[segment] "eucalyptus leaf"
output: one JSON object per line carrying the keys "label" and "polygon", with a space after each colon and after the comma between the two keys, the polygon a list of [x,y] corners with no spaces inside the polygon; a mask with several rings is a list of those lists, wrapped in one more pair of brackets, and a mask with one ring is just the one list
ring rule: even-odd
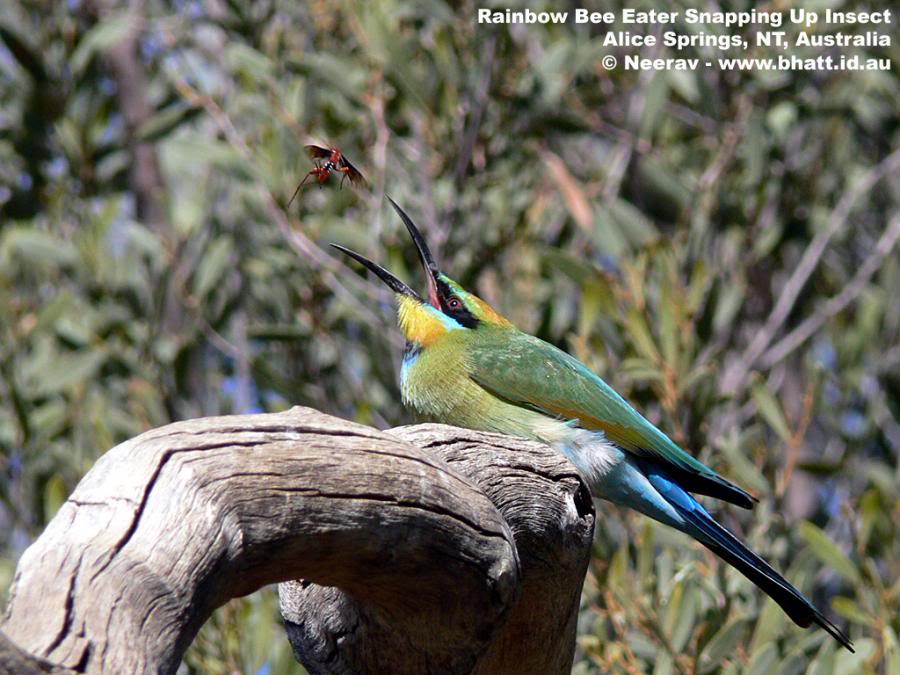
{"label": "eucalyptus leaf", "polygon": [[112,12],[104,17],[82,37],[70,58],[70,66],[76,77],[81,75],[90,61],[95,55],[104,53],[112,47],[124,40],[135,27],[138,18],[131,10],[126,9]]}
{"label": "eucalyptus leaf", "polygon": [[735,648],[747,633],[747,619],[739,618],[724,625],[713,637],[702,651],[700,659],[700,669],[702,673],[710,672],[721,665],[724,660],[733,657]]}
{"label": "eucalyptus leaf", "polygon": [[778,435],[782,440],[786,442],[790,440],[791,434],[782,408],[779,402],[777,401],[763,382],[756,382],[752,389],[753,399],[759,412],[769,425]]}
{"label": "eucalyptus leaf", "polygon": [[850,559],[832,540],[826,533],[809,521],[804,521],[799,524],[799,535],[807,544],[813,552],[822,562],[852,583],[861,583],[861,576],[858,568]]}
{"label": "eucalyptus leaf", "polygon": [[230,238],[223,235],[214,241],[205,252],[198,267],[194,280],[194,295],[201,299],[207,295],[220,280],[233,261],[233,245]]}
{"label": "eucalyptus leaf", "polygon": [[34,384],[35,393],[41,395],[47,395],[63,391],[69,387],[89,382],[95,375],[107,357],[101,352],[89,349],[58,355],[49,362],[41,376]]}

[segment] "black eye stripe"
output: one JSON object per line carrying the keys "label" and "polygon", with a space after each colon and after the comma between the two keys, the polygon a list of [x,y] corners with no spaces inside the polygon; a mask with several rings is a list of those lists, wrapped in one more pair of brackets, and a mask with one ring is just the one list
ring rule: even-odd
{"label": "black eye stripe", "polygon": [[466,328],[476,328],[480,323],[478,319],[474,317],[461,300],[453,294],[452,290],[448,284],[438,279],[437,282],[437,289],[442,311]]}

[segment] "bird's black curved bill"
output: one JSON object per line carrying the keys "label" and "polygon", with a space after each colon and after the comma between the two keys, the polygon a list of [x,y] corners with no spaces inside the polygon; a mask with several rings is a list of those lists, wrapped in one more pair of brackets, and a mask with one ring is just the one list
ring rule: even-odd
{"label": "bird's black curved bill", "polygon": [[427,275],[429,300],[434,307],[440,309],[440,304],[438,293],[437,283],[440,272],[437,266],[424,238],[409,216],[392,200],[390,196],[385,195],[394,209],[400,217],[414,242]]}
{"label": "bird's black curved bill", "polygon": [[331,246],[354,259],[363,265],[379,277],[389,288],[398,293],[409,296],[421,301],[423,300],[417,293],[391,273],[379,265],[369,260],[363,256],[347,248],[337,244],[332,243]]}

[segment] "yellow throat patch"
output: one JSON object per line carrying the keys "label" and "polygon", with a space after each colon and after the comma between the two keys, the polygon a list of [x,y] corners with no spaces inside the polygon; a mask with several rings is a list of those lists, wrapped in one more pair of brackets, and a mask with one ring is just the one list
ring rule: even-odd
{"label": "yellow throat patch", "polygon": [[407,296],[398,294],[398,319],[400,327],[408,341],[427,347],[450,330],[462,328],[459,324],[429,305],[423,304]]}

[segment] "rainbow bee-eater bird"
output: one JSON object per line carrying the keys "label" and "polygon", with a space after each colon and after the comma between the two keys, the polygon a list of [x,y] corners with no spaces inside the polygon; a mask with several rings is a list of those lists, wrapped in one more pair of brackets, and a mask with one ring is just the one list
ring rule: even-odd
{"label": "rainbow bee-eater bird", "polygon": [[397,295],[399,325],[407,340],[401,368],[401,389],[404,403],[429,418],[452,425],[539,440],[558,450],[575,465],[595,497],[635,510],[691,536],[735,568],[776,601],[795,623],[805,628],[816,623],[852,652],[850,639],[772,567],[715,520],[691,493],[717,498],[750,509],[755,499],[683,450],[577,359],[544,341],[516,329],[511,322],[439,270],[420,232],[399,206],[389,199],[410,233],[426,272],[428,291],[425,299],[388,271],[350,249],[332,244],[376,274]]}

